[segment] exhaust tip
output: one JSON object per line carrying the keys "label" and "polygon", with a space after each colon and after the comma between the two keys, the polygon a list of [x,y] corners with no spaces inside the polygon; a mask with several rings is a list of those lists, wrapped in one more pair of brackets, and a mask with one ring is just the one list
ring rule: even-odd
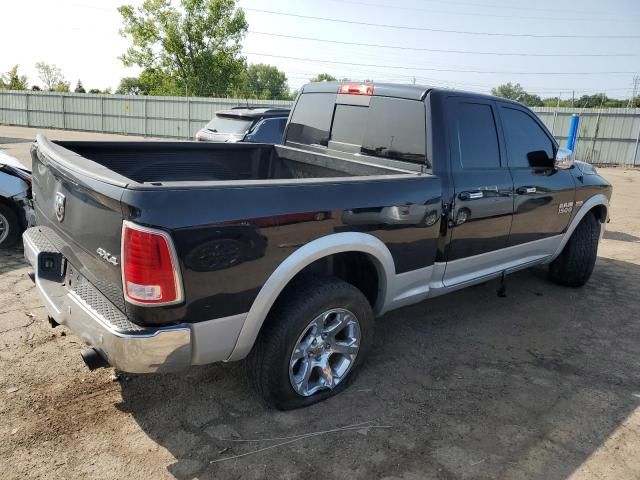
{"label": "exhaust tip", "polygon": [[99,351],[92,347],[81,351],[81,356],[85,364],[91,371],[95,370],[99,368],[105,368],[109,366],[109,363]]}

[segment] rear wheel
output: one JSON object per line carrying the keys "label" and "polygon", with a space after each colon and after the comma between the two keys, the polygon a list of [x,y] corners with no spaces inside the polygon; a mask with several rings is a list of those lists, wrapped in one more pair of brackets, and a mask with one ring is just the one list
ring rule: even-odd
{"label": "rear wheel", "polygon": [[247,360],[247,372],[251,383],[267,404],[282,410],[304,407],[323,400],[343,390],[354,377],[363,361],[373,341],[374,319],[370,304],[360,290],[351,285],[336,278],[305,275],[295,281],[287,290],[267,320]]}
{"label": "rear wheel", "polygon": [[592,212],[587,213],[575,230],[561,253],[549,266],[549,278],[554,282],[563,285],[573,287],[581,287],[588,281],[593,271],[597,257],[597,250],[601,226],[599,221]]}
{"label": "rear wheel", "polygon": [[12,208],[4,204],[0,204],[0,248],[10,248],[15,246],[20,237],[21,229],[17,216]]}

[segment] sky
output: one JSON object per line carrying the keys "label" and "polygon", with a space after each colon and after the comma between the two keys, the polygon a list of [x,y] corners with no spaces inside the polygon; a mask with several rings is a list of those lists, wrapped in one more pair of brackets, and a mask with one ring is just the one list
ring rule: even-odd
{"label": "sky", "polygon": [[[297,88],[319,73],[326,72],[340,78],[434,85],[483,92],[505,82],[519,82],[527,91],[546,97],[559,95],[563,98],[603,92],[613,98],[625,98],[631,95],[634,74],[640,75],[640,0],[539,0],[535,2],[522,0],[239,0],[249,22],[249,31],[243,43],[243,53],[250,63],[267,63],[275,65],[286,73],[290,87]],[[137,68],[125,68],[118,58],[127,48],[129,42],[118,34],[122,19],[115,8],[126,3],[137,5],[141,0],[3,0],[0,9],[0,71],[4,72],[17,63],[32,83],[41,84],[35,69],[35,62],[44,61],[59,66],[73,88],[79,78],[86,88],[116,88],[121,77],[138,74]]]}

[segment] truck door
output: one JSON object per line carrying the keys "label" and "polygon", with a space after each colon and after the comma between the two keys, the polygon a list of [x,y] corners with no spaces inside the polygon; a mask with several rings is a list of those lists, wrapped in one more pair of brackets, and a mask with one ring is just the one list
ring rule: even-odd
{"label": "truck door", "polygon": [[[566,228],[572,216],[575,198],[575,187],[574,178],[570,170],[557,170],[553,168],[553,161],[557,148],[552,136],[533,113],[517,105],[499,102],[499,111],[505,142],[508,163],[514,182],[515,197],[514,206],[514,215],[508,245],[513,246],[546,239],[550,249],[555,251],[551,238],[560,235]],[[532,250],[538,251],[544,246],[539,242],[531,245]]]}
{"label": "truck door", "polygon": [[495,254],[507,246],[513,211],[513,182],[501,152],[501,135],[496,126],[496,105],[494,101],[470,97],[449,97],[447,104],[447,124],[451,171],[454,195],[448,221],[451,234],[448,250],[444,282],[447,286],[461,283],[474,277],[496,264]]}

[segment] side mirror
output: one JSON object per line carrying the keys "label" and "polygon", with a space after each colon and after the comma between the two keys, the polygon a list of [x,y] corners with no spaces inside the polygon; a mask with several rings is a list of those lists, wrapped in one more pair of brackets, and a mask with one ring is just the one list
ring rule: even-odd
{"label": "side mirror", "polygon": [[554,161],[554,167],[559,170],[571,168],[574,164],[575,159],[575,155],[574,151],[564,148],[559,148],[556,154]]}
{"label": "side mirror", "polygon": [[544,169],[549,169],[554,168],[554,159],[549,157],[545,150],[538,150],[536,151],[532,151],[527,153],[527,159],[530,167]]}

